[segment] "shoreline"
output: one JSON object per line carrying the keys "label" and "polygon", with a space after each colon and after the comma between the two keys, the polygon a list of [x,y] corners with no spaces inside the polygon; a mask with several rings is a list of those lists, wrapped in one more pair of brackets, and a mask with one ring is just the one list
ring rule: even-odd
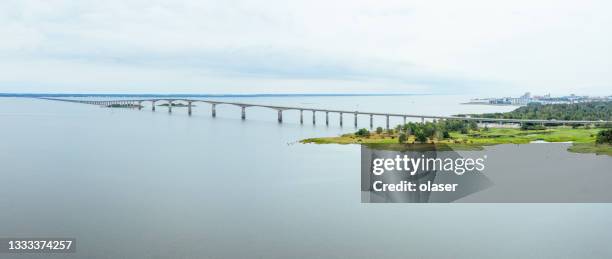
{"label": "shoreline", "polygon": [[612,157],[612,145],[608,144],[595,144],[595,136],[602,128],[577,129],[568,127],[558,127],[539,130],[524,130],[509,128],[499,128],[483,130],[471,130],[467,133],[451,132],[449,137],[444,139],[436,138],[428,138],[423,142],[417,141],[415,136],[411,135],[407,136],[404,142],[399,143],[399,135],[404,133],[371,133],[367,136],[359,136],[354,133],[344,134],[340,136],[332,137],[306,138],[299,142],[303,144],[339,144],[344,145],[348,144],[371,145],[376,145],[383,149],[388,148],[395,150],[400,146],[427,146],[434,147],[445,146],[452,149],[467,150],[477,149],[487,146],[506,144],[528,144],[559,143],[572,144],[568,151],[576,153],[587,153],[604,154]]}

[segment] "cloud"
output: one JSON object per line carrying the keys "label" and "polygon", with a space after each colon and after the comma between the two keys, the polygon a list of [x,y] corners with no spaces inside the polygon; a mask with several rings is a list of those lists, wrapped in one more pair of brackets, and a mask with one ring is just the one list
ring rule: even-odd
{"label": "cloud", "polygon": [[605,31],[612,25],[612,20],[606,12],[612,6],[604,1],[584,1],[579,4],[559,1],[517,1],[502,4],[485,1],[442,1],[438,2],[372,1],[131,1],[42,1],[26,0],[0,2],[0,32],[6,40],[0,41],[0,68],[7,72],[0,76],[0,91],[95,91],[222,92],[304,92],[324,91],[457,93],[462,92],[536,92],[609,94],[612,77],[609,72],[612,67],[612,36]]}

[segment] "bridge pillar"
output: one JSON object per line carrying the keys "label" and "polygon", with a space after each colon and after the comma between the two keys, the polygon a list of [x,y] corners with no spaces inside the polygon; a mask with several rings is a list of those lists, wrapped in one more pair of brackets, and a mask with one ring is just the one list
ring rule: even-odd
{"label": "bridge pillar", "polygon": [[138,101],[138,109],[141,110],[142,110],[142,101]]}
{"label": "bridge pillar", "polygon": [[405,125],[406,124],[406,120],[407,120],[406,116],[403,116],[403,124]]}
{"label": "bridge pillar", "polygon": [[373,116],[374,115],[370,114],[370,129],[374,128],[373,127]]}
{"label": "bridge pillar", "polygon": [[386,115],[386,128],[388,131],[389,127],[389,115]]}
{"label": "bridge pillar", "polygon": [[357,128],[358,126],[358,119],[357,121],[358,117],[357,118],[358,114],[356,112],[354,115],[354,127]]}
{"label": "bridge pillar", "polygon": [[314,110],[312,110],[312,122],[314,126],[316,123],[316,111]]}
{"label": "bridge pillar", "polygon": [[326,126],[330,125],[329,124],[329,113],[327,110],[325,113],[326,118],[325,116],[326,120]]}
{"label": "bridge pillar", "polygon": [[190,101],[188,101],[188,115],[192,115],[192,102]]}
{"label": "bridge pillar", "polygon": [[343,126],[343,113],[341,112],[340,111],[339,116],[340,126]]}
{"label": "bridge pillar", "polygon": [[424,124],[425,122],[425,118],[423,117],[421,117],[421,123]]}
{"label": "bridge pillar", "polygon": [[246,113],[245,108],[246,108],[245,106],[241,106],[241,119],[244,120],[246,119]]}
{"label": "bridge pillar", "polygon": [[303,110],[300,110],[300,124],[303,124]]}
{"label": "bridge pillar", "polygon": [[212,117],[216,117],[216,104],[213,103],[212,106]]}
{"label": "bridge pillar", "polygon": [[152,105],[152,111],[155,111],[156,107],[155,105],[156,101],[151,101]]}
{"label": "bridge pillar", "polygon": [[168,112],[171,113],[172,111],[173,102],[172,101],[168,101]]}
{"label": "bridge pillar", "polygon": [[282,110],[278,110],[278,122],[281,123],[282,123]]}

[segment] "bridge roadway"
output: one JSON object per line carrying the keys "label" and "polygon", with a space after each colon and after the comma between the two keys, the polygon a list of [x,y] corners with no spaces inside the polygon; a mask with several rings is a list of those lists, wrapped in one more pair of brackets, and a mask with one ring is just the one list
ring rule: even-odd
{"label": "bridge roadway", "polygon": [[612,123],[611,121],[605,121],[601,120],[595,121],[582,120],[578,121],[572,120],[552,120],[530,119],[509,119],[489,118],[450,116],[422,115],[413,114],[391,113],[369,112],[341,110],[284,106],[218,101],[194,99],[171,98],[155,99],[110,100],[79,100],[51,98],[38,98],[40,99],[88,104],[105,106],[116,105],[124,105],[137,107],[141,110],[143,102],[151,102],[152,106],[151,110],[155,112],[156,102],[165,102],[168,106],[168,111],[170,114],[175,103],[187,103],[188,115],[192,115],[192,103],[201,102],[211,104],[212,108],[212,116],[216,118],[216,106],[222,104],[233,105],[241,107],[241,118],[246,120],[246,107],[262,107],[277,110],[278,114],[278,122],[282,124],[282,112],[286,110],[296,110],[300,111],[300,123],[304,123],[303,116],[303,111],[312,111],[312,123],[316,125],[316,112],[324,112],[326,117],[326,125],[329,125],[329,113],[338,113],[340,125],[343,126],[343,114],[354,114],[354,126],[357,127],[357,115],[369,115],[370,119],[370,128],[373,128],[373,116],[382,116],[386,117],[386,128],[389,129],[389,117],[398,117],[403,118],[405,124],[407,118],[420,118],[422,123],[427,119],[448,120],[464,120],[481,122],[512,123],[533,123],[542,124],[585,125],[597,123]]}

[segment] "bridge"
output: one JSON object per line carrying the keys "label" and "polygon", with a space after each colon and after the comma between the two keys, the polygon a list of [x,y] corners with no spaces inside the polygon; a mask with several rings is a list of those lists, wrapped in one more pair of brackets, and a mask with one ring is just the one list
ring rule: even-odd
{"label": "bridge", "polygon": [[414,114],[390,113],[371,112],[340,110],[285,106],[281,106],[257,104],[194,99],[184,99],[180,98],[172,99],[144,99],[122,100],[81,100],[50,98],[38,98],[40,99],[106,106],[117,105],[134,106],[141,110],[144,102],[150,102],[152,111],[156,111],[156,103],[167,103],[168,113],[172,113],[172,108],[177,104],[186,104],[188,114],[191,115],[193,103],[206,103],[211,105],[212,117],[216,117],[216,105],[232,105],[241,107],[241,119],[246,120],[246,109],[249,107],[262,107],[271,109],[277,111],[277,119],[279,123],[283,123],[283,111],[290,110],[296,110],[300,112],[300,123],[304,124],[304,111],[312,112],[312,123],[316,125],[316,113],[325,113],[325,124],[329,126],[329,113],[335,113],[339,114],[339,125],[343,126],[343,114],[352,114],[354,118],[354,126],[358,128],[357,119],[359,115],[364,115],[369,116],[370,128],[373,128],[373,120],[374,116],[381,116],[386,118],[386,128],[389,129],[389,123],[390,117],[396,117],[403,118],[404,123],[406,123],[407,118],[420,119],[423,124],[426,119],[439,120],[452,120],[475,121],[479,123],[486,122],[523,124],[521,123],[534,123],[544,125],[548,124],[577,125],[586,125],[598,123],[612,123],[611,121],[567,120],[518,119],[483,118],[475,117],[449,116],[422,115]]}

